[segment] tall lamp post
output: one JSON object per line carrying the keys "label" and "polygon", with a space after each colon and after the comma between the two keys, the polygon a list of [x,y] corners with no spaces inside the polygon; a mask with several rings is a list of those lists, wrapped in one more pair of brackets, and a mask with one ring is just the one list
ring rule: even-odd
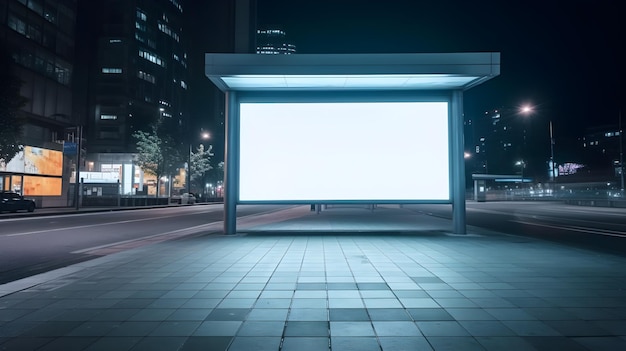
{"label": "tall lamp post", "polygon": [[[192,144],[190,141],[189,145],[188,162],[187,177],[186,181],[187,185],[187,193],[191,193],[191,173],[192,169],[191,168],[192,148]],[[207,132],[202,132],[200,136],[201,140],[207,140],[210,138],[210,134]]]}
{"label": "tall lamp post", "polygon": [[623,156],[623,137],[622,122],[621,109],[619,112],[619,142],[620,164],[620,181],[621,179],[620,195],[623,199],[624,195],[624,168],[623,161],[624,163]]}
{"label": "tall lamp post", "polygon": [[[522,190],[523,188],[524,190],[524,170],[526,166],[525,154],[526,144],[526,124],[524,123],[523,133],[522,150],[522,160],[517,162],[516,164],[521,165]],[[519,113],[525,116],[530,116],[533,112],[533,108],[529,105],[524,105],[519,109]]]}

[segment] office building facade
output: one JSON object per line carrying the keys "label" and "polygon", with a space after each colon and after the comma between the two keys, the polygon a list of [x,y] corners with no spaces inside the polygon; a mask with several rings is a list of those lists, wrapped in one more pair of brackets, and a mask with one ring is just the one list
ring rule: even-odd
{"label": "office building facade", "polygon": [[63,157],[63,143],[69,133],[74,134],[81,118],[73,112],[73,88],[75,76],[75,30],[77,14],[77,0],[8,0],[0,2],[0,44],[5,54],[9,55],[14,63],[14,73],[22,82],[20,94],[28,100],[20,112],[25,121],[22,138],[23,149],[14,159],[6,161],[0,172],[0,181],[2,190],[19,192],[35,199],[38,206],[52,206],[65,205],[67,200],[69,166],[68,159]]}
{"label": "office building facade", "polygon": [[[187,44],[183,28],[185,20],[183,4],[177,0],[104,0],[95,2],[83,0],[79,4],[80,13],[79,24],[82,31],[78,36],[78,55],[81,59],[80,72],[80,102],[75,108],[85,116],[85,135],[87,156],[83,166],[87,176],[102,177],[95,172],[117,173],[121,194],[146,193],[144,175],[133,163],[137,140],[132,135],[138,131],[150,131],[155,125],[166,131],[167,137],[180,144],[189,129],[188,101],[188,59]],[[93,179],[94,183],[104,183],[105,179]]]}

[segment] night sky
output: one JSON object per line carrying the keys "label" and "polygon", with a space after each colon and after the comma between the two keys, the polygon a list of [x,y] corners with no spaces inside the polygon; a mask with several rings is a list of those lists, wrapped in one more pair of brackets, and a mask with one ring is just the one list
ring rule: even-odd
{"label": "night sky", "polygon": [[556,138],[575,138],[582,135],[586,127],[618,123],[620,107],[624,111],[624,29],[622,23],[626,20],[617,0],[562,1],[550,0],[511,1],[389,0],[382,1],[364,0],[325,0],[305,1],[283,0],[258,0],[258,27],[278,25],[287,32],[289,40],[297,46],[298,53],[407,53],[434,52],[477,52],[490,51],[501,52],[501,73],[498,77],[465,93],[465,115],[471,118],[496,107],[516,107],[528,102],[537,108],[530,126],[547,130],[548,122],[552,119]]}

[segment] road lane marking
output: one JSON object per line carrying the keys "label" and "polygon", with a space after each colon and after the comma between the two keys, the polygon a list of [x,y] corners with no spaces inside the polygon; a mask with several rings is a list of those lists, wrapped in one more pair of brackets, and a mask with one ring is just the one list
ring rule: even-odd
{"label": "road lane marking", "polygon": [[573,231],[601,235],[615,237],[619,237],[626,238],[626,232],[600,229],[593,229],[584,227],[572,226],[558,226],[554,225],[542,224],[530,222],[517,220],[511,220],[511,222],[549,228],[556,229]]}
{"label": "road lane marking", "polygon": [[125,240],[78,250],[70,252],[73,254],[80,254],[88,252],[110,248],[116,246],[125,245],[142,241],[150,241],[154,242],[156,241],[151,239],[165,239],[157,241],[163,241],[168,238],[176,237],[198,233],[204,230],[216,230],[212,227],[220,226],[217,228],[221,228],[223,221],[218,221],[200,225],[192,227],[183,228],[173,231],[146,236],[134,239]]}
{"label": "road lane marking", "polygon": [[[146,218],[129,220],[103,223],[77,226],[56,228],[43,230],[34,231],[8,234],[4,235],[9,237],[12,236],[20,236],[52,232],[55,231],[69,230],[103,226],[120,224],[133,223],[131,222],[151,221],[155,219],[152,217],[150,218]],[[160,219],[176,217],[179,217],[184,214],[177,213],[173,215],[167,216],[159,216],[158,218]],[[190,215],[194,215],[198,213],[187,214]],[[215,212],[213,211],[206,211],[209,212]]]}
{"label": "road lane marking", "polygon": [[[130,223],[134,222],[147,221],[154,220],[154,218],[146,218],[144,219],[139,219],[122,221],[94,224],[77,226],[69,227],[56,228],[43,230],[33,231],[29,232],[15,233],[4,235],[9,237],[14,236],[20,236],[52,232],[55,231],[69,230],[94,227],[110,225]],[[161,218],[169,218],[167,217],[158,217]],[[173,215],[168,217],[174,217]],[[175,216],[178,217],[179,215]]]}

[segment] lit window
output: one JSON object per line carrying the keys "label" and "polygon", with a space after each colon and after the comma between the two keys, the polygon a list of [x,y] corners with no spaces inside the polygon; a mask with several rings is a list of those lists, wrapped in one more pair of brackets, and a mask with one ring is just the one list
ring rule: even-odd
{"label": "lit window", "polygon": [[115,120],[117,119],[117,115],[103,114],[101,116],[100,114],[100,119],[103,120]]}
{"label": "lit window", "polygon": [[120,43],[123,41],[120,39],[111,39],[110,38],[109,43]]}
{"label": "lit window", "polygon": [[136,17],[140,20],[145,21],[147,20],[147,16],[146,15],[142,10],[138,9],[137,9],[136,13]]}
{"label": "lit window", "polygon": [[165,68],[165,61],[156,55],[149,52],[143,50],[139,50],[139,56],[151,62],[161,66]]}
{"label": "lit window", "polygon": [[120,68],[115,68],[103,67],[102,69],[102,73],[109,74],[120,74],[122,73],[122,69]]}
{"label": "lit window", "polygon": [[155,84],[156,80],[155,76],[140,70],[141,71],[138,71],[137,75],[139,78],[144,80],[153,84]]}

